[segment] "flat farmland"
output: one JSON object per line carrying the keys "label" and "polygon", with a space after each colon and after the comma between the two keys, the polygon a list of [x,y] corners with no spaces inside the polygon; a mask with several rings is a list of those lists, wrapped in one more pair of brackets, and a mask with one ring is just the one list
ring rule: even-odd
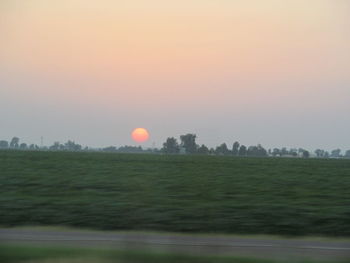
{"label": "flat farmland", "polygon": [[61,225],[97,229],[120,230],[140,230],[206,233],[301,235],[332,236],[350,236],[350,160],[320,159],[254,158],[243,158],[212,156],[125,154],[116,154],[112,153],[0,151],[0,225],[5,226],[38,225]]}

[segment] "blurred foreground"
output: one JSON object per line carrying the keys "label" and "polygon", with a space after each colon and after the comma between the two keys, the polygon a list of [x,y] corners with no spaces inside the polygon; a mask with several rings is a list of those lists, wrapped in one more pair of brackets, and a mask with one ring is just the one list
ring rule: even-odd
{"label": "blurred foreground", "polygon": [[38,228],[23,228],[19,229],[0,229],[0,262],[88,262],[157,262],[282,262],[350,262],[350,239],[324,239],[319,238],[289,239],[267,236],[257,236],[253,237],[243,236],[233,236],[195,235],[137,232],[108,232],[66,229]]}
{"label": "blurred foreground", "polygon": [[[159,252],[132,251],[128,250],[85,249],[77,248],[48,247],[42,248],[30,246],[0,246],[0,262],[5,263],[90,263],[166,263],[187,263],[191,262],[196,263],[275,263],[279,262],[294,263],[315,263],[321,261],[306,259],[288,259],[281,261],[282,260],[259,259],[257,255],[250,257],[224,256],[204,256]],[[343,260],[323,260],[320,262],[329,263],[348,263],[350,261],[345,259]]]}

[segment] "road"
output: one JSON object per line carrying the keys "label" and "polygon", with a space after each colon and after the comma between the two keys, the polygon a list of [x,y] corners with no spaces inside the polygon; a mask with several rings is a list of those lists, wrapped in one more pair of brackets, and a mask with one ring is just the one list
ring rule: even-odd
{"label": "road", "polygon": [[51,245],[106,248],[154,250],[198,254],[232,255],[275,259],[290,258],[300,259],[304,258],[311,259],[323,259],[327,260],[344,259],[350,259],[350,240],[341,241],[333,240],[288,239],[276,238],[259,238],[227,236],[184,235],[180,234],[135,233],[86,231],[64,230],[30,229],[18,229],[0,229],[0,243],[28,244],[32,245],[45,246]]}

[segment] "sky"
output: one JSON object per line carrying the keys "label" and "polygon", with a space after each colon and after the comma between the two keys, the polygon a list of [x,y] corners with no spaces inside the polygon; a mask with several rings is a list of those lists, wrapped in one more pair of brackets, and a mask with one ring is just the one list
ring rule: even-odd
{"label": "sky", "polygon": [[236,140],[246,145],[261,144],[267,148],[280,147],[302,147],[308,149],[350,149],[350,0],[180,0],[176,1],[160,0],[0,0],[0,139],[10,140],[14,136],[19,136],[23,142],[40,144],[41,135],[46,145],[71,139],[92,147],[136,145],[129,135],[134,128],[143,127],[149,130],[151,140],[141,145],[161,147],[167,137],[178,137],[182,134],[197,133],[197,142],[213,147],[224,142],[230,146]]}

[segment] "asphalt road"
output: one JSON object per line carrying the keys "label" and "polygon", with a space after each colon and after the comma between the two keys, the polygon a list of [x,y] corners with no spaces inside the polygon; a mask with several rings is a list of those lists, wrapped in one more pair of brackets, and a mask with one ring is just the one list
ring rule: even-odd
{"label": "asphalt road", "polygon": [[166,251],[197,254],[233,255],[263,258],[273,258],[280,259],[284,258],[307,259],[323,259],[327,260],[340,259],[346,259],[350,260],[350,241],[309,240],[305,239],[258,238],[225,236],[184,235],[170,234],[144,233],[126,233],[110,232],[59,230],[29,229],[0,229],[0,243],[28,244],[39,246],[48,246],[53,245],[66,246],[87,247],[129,249],[137,249],[157,251]]}

